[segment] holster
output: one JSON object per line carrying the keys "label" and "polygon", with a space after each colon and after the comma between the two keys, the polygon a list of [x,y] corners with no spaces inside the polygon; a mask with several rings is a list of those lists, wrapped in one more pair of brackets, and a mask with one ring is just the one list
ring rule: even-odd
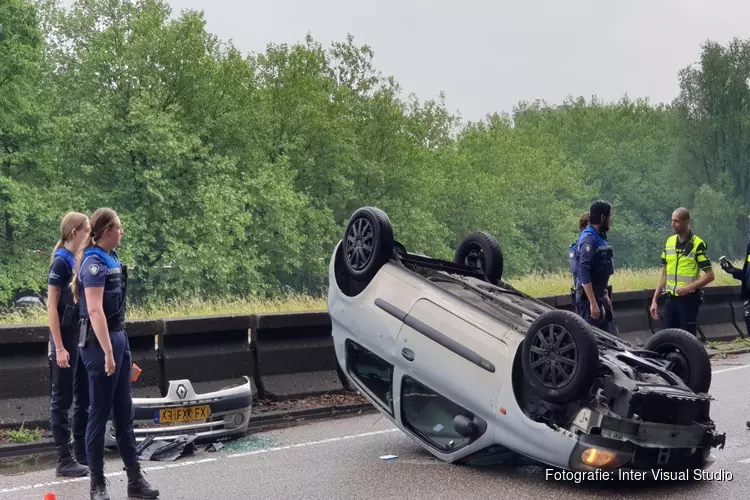
{"label": "holster", "polygon": [[98,342],[94,331],[91,325],[89,318],[80,318],[78,322],[79,324],[79,339],[78,346],[82,348],[86,347],[90,342],[94,343]]}
{"label": "holster", "polygon": [[79,318],[79,310],[77,306],[71,305],[65,305],[64,310],[61,316],[61,328],[66,329],[76,324]]}

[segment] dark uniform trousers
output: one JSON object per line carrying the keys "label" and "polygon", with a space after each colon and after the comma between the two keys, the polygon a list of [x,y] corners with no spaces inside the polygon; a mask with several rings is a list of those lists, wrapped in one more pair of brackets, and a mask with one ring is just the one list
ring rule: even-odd
{"label": "dark uniform trousers", "polygon": [[612,311],[607,308],[604,298],[597,298],[597,303],[600,310],[600,315],[598,319],[592,319],[590,312],[590,305],[585,295],[582,291],[575,304],[576,314],[593,326],[619,337],[619,331],[613,317]]}
{"label": "dark uniform trousers", "polygon": [[89,408],[89,395],[86,369],[79,355],[77,327],[75,325],[61,330],[63,346],[69,354],[69,368],[60,368],[57,363],[54,340],[50,339],[52,347],[50,358],[51,404],[51,429],[55,446],[63,446],[68,444],[70,440],[71,430],[69,419],[69,411],[74,402],[72,434],[78,446],[84,444]]}
{"label": "dark uniform trousers", "polygon": [[702,302],[702,296],[698,291],[684,296],[677,296],[670,294],[667,297],[663,317],[663,322],[666,328],[677,328],[684,329],[697,337],[697,317],[700,306]]}
{"label": "dark uniform trousers", "polygon": [[115,364],[115,371],[110,377],[105,373],[104,352],[97,341],[89,342],[80,351],[87,370],[91,403],[86,442],[88,457],[88,465],[92,473],[103,473],[105,432],[110,413],[112,413],[115,428],[118,450],[126,467],[138,466],[138,461],[135,438],[132,425],[133,415],[133,407],[130,392],[130,377],[132,362],[130,347],[126,332],[121,329],[110,331],[110,336]]}

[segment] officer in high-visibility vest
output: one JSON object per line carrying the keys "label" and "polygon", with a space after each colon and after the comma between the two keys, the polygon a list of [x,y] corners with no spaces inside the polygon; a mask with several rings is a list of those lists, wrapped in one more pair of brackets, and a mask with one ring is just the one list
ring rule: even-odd
{"label": "officer in high-visibility vest", "polygon": [[[668,295],[662,320],[667,328],[681,328],[697,336],[697,317],[702,298],[702,288],[714,280],[712,265],[707,255],[707,243],[692,232],[689,227],[690,219],[688,209],[679,208],[672,213],[672,226],[675,234],[667,239],[662,255],[663,268],[652,301],[650,312],[653,319],[658,319],[658,299],[663,291]],[[701,335],[701,339],[705,342],[705,336]]]}

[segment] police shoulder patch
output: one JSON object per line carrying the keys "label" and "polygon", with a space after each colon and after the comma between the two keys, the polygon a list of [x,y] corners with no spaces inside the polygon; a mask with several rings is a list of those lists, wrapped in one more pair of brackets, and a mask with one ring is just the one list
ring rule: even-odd
{"label": "police shoulder patch", "polygon": [[590,252],[592,248],[593,247],[589,244],[587,244],[584,246],[584,250],[587,252]]}
{"label": "police shoulder patch", "polygon": [[100,266],[97,264],[91,264],[88,268],[90,273],[93,275],[95,275],[99,272]]}

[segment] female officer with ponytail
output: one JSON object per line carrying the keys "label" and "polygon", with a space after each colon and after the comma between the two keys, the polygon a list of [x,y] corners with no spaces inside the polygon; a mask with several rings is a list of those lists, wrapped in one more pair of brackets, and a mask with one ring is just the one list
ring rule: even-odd
{"label": "female officer with ponytail", "polygon": [[[87,475],[85,436],[88,417],[89,396],[86,370],[79,356],[78,341],[78,308],[69,285],[77,269],[76,256],[89,238],[90,225],[88,217],[83,213],[69,212],[62,220],[60,228],[60,238],[53,252],[48,279],[48,323],[50,328],[51,410],[51,429],[57,452],[56,474],[60,476],[77,477]],[[67,415],[75,397],[73,424],[74,453],[71,457],[70,440],[71,431]]]}
{"label": "female officer with ponytail", "polygon": [[91,240],[84,253],[73,287],[74,292],[80,299],[81,357],[87,369],[91,400],[90,412],[86,435],[87,454],[91,477],[90,496],[92,500],[109,500],[104,477],[104,444],[106,425],[112,411],[118,449],[124,463],[128,478],[127,493],[130,498],[158,498],[159,492],[144,479],[138,460],[132,420],[132,404],[130,375],[132,363],[128,339],[125,329],[125,295],[126,277],[123,267],[113,251],[119,244],[123,233],[120,219],[112,209],[102,207],[91,215]]}

